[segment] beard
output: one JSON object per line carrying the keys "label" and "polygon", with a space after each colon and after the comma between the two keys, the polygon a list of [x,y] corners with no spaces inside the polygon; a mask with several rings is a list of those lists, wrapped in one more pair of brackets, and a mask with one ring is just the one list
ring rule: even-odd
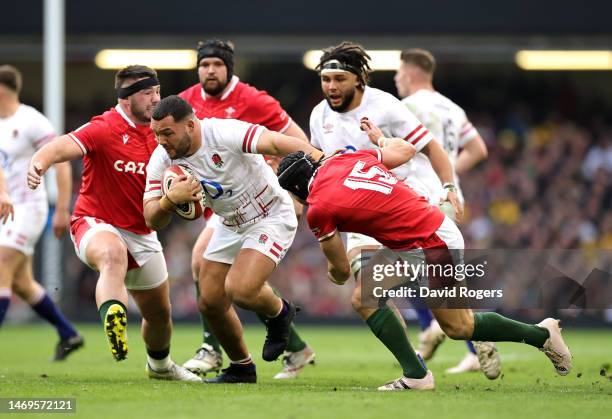
{"label": "beard", "polygon": [[350,105],[354,97],[355,93],[355,89],[354,89],[345,94],[342,101],[339,105],[334,106],[331,102],[329,97],[325,95],[326,101],[327,99],[328,104],[333,111],[340,112],[340,113],[345,112]]}
{"label": "beard", "polygon": [[[211,96],[216,96],[220,94],[224,90],[228,83],[227,81],[223,82],[218,79],[211,79],[201,82],[202,87],[207,94]],[[216,82],[211,83],[211,81],[217,81]]]}
{"label": "beard", "polygon": [[190,137],[186,132],[184,135],[178,143],[175,149],[175,159],[178,158],[186,157],[191,146],[192,142]]}
{"label": "beard", "polygon": [[175,143],[177,145],[172,145],[170,144],[162,146],[165,150],[169,157],[173,160],[181,158],[186,157],[190,148],[192,143],[191,139],[186,132],[181,139]]}
{"label": "beard", "polygon": [[130,109],[132,114],[137,121],[136,122],[144,124],[150,124],[151,118],[152,110],[147,110],[146,107],[141,107],[130,97]]}

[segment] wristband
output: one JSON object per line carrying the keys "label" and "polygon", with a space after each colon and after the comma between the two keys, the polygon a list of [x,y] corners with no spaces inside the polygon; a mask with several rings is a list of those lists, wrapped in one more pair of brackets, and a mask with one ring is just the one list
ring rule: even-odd
{"label": "wristband", "polygon": [[457,192],[456,184],[449,182],[443,184],[443,189],[447,190],[449,192]]}
{"label": "wristband", "polygon": [[377,141],[377,145],[381,148],[383,148],[385,143],[387,139],[386,137],[382,136],[380,137],[379,137]]}
{"label": "wristband", "polygon": [[173,212],[177,205],[173,203],[167,196],[168,195],[163,195],[159,202],[160,207],[163,211],[168,212]]}

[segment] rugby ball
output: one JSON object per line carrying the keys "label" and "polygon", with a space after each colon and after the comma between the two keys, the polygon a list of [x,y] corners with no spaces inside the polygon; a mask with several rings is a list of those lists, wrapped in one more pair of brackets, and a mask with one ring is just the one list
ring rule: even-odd
{"label": "rugby ball", "polygon": [[[176,206],[175,213],[180,217],[186,220],[194,220],[202,217],[206,207],[206,200],[204,191],[202,191],[202,199],[199,201],[192,201],[185,203]],[[172,165],[166,168],[163,174],[162,181],[162,191],[165,195],[170,188],[170,187],[173,180],[183,175],[197,179],[198,177],[193,169],[186,165],[180,164],[175,165]]]}

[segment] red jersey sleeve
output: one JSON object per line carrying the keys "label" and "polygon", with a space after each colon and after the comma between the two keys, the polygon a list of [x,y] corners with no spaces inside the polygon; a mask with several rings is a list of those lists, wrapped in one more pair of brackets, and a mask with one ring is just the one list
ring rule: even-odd
{"label": "red jersey sleeve", "polygon": [[264,91],[259,91],[249,98],[249,105],[241,119],[264,126],[268,129],[282,133],[290,126],[291,120],[286,111],[281,106],[279,102]]}
{"label": "red jersey sleeve", "polygon": [[382,162],[382,153],[380,149],[369,149],[365,150],[360,150],[353,154],[360,153],[370,155],[376,158],[378,162]]}
{"label": "red jersey sleeve", "polygon": [[93,119],[93,120],[85,124],[68,134],[71,139],[77,143],[83,152],[83,154],[87,154],[96,150],[100,142],[106,140],[110,135],[107,124],[101,120],[97,119]]}
{"label": "red jersey sleeve", "polygon": [[310,205],[307,212],[307,219],[310,229],[319,241],[323,241],[336,233],[337,229],[334,219],[331,213],[318,205]]}

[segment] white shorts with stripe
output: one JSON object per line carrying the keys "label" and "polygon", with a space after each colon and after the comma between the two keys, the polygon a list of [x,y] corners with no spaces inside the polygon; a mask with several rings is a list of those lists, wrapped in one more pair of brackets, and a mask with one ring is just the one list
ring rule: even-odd
{"label": "white shorts with stripe", "polygon": [[247,248],[256,250],[273,260],[276,265],[280,262],[293,242],[297,228],[297,221],[292,202],[287,203],[281,202],[277,211],[253,224],[238,230],[233,230],[225,225],[218,219],[207,225],[207,228],[214,228],[213,234],[204,254],[204,258],[212,261],[229,264],[233,264],[236,256],[241,249]]}
{"label": "white shorts with stripe", "polygon": [[144,235],[131,232],[113,226],[93,217],[79,217],[71,221],[70,235],[75,247],[75,251],[80,260],[88,266],[94,269],[86,257],[86,250],[96,233],[104,231],[113,233],[124,243],[128,252],[128,270],[126,274],[125,283],[127,289],[136,290],[144,290],[156,288],[167,280],[168,274],[165,259],[162,252],[162,247],[155,232]]}
{"label": "white shorts with stripe", "polygon": [[33,255],[35,245],[42,233],[46,224],[48,215],[48,204],[44,201],[38,202],[27,202],[14,205],[14,219],[9,218],[5,225],[0,222],[0,246],[8,247],[19,251],[28,256]]}

